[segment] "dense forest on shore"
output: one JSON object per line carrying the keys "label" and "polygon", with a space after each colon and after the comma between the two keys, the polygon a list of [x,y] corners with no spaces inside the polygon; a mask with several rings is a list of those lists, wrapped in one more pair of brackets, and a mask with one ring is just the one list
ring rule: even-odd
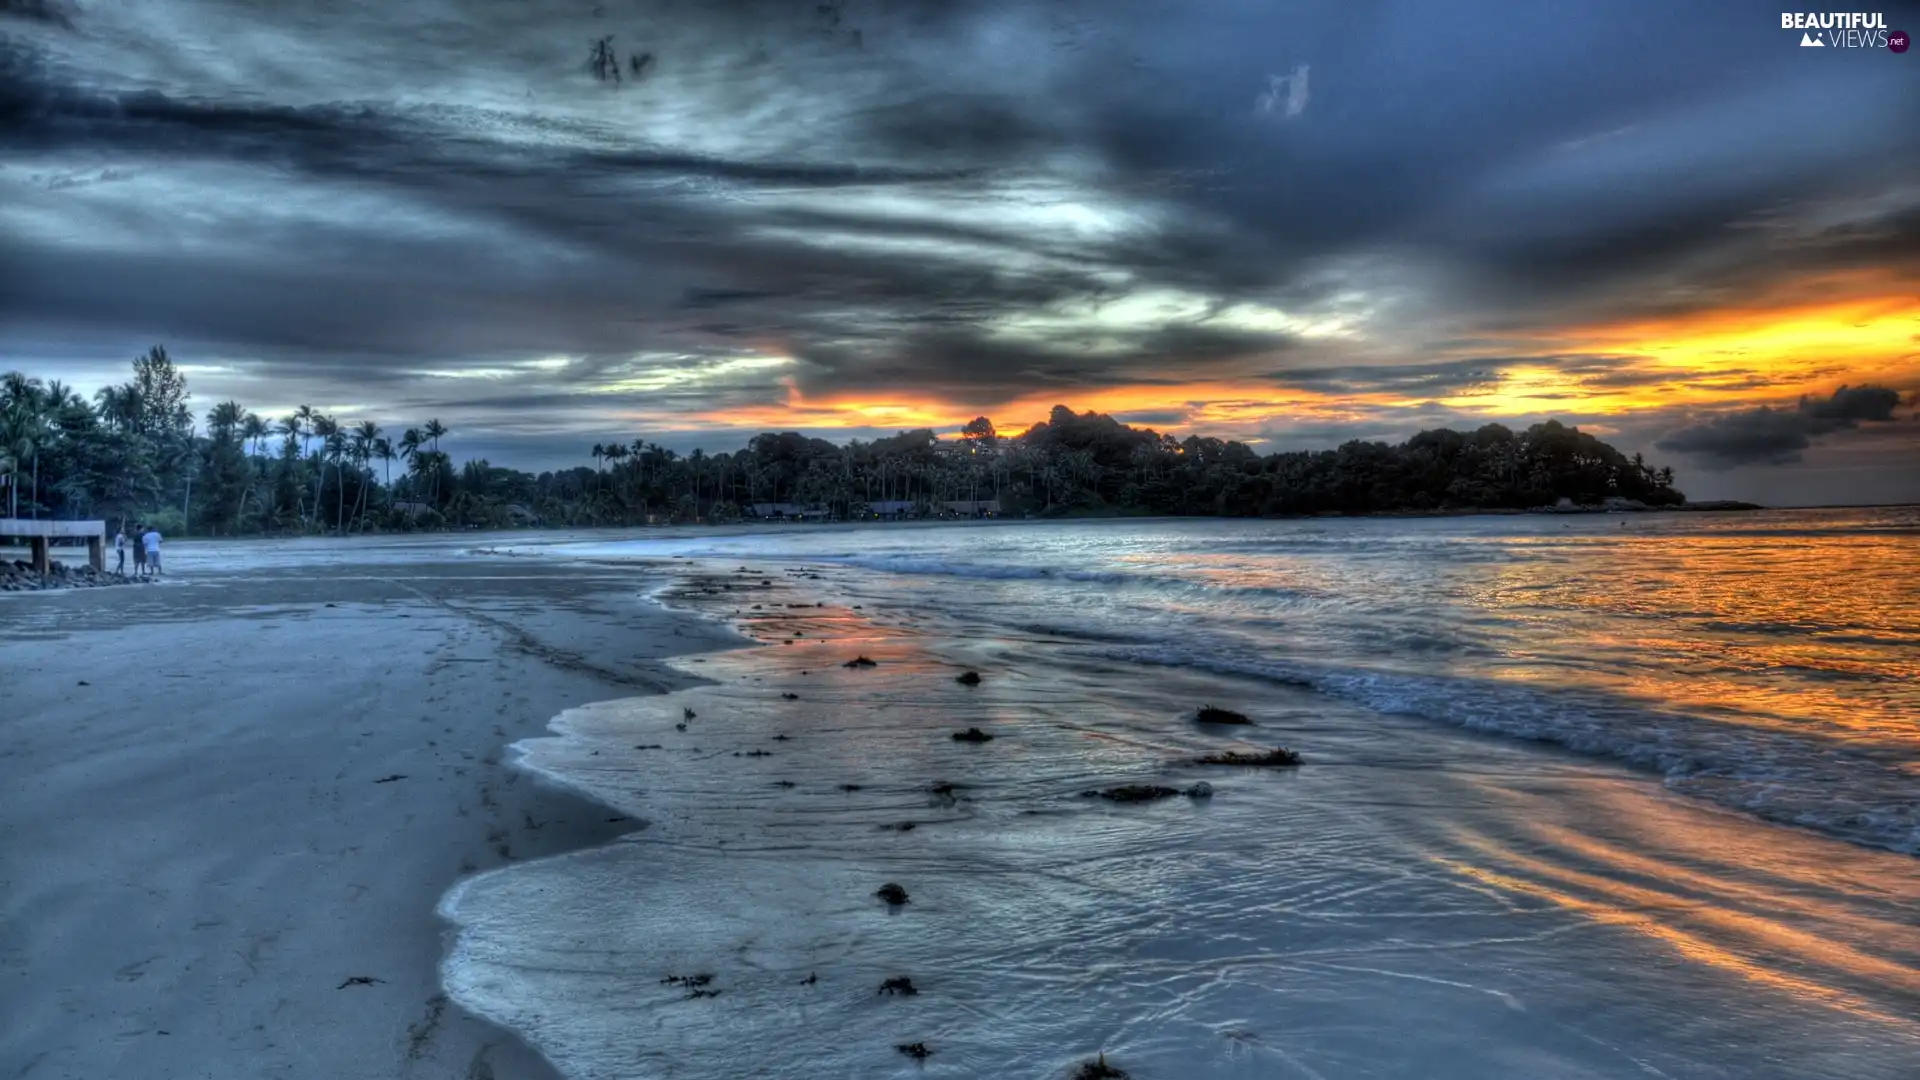
{"label": "dense forest on shore", "polygon": [[0,514],[24,517],[139,519],[172,534],[210,535],[738,520],[754,504],[809,504],[836,518],[858,518],[887,503],[940,514],[948,502],[997,500],[1003,514],[1063,515],[1120,513],[1235,516],[1498,510],[1627,499],[1653,506],[1681,505],[1670,469],[1658,469],[1554,420],[1517,432],[1493,423],[1472,431],[1430,430],[1399,444],[1353,441],[1328,451],[1261,454],[1241,443],[1197,436],[1182,439],[1060,406],[1016,438],[1001,438],[984,416],[947,440],[926,429],[842,445],[793,433],[761,433],[739,452],[682,455],[644,440],[591,447],[592,466],[532,474],[473,459],[456,467],[439,445],[449,430],[436,419],[398,433],[301,408],[278,420],[260,417],[233,400],[216,403],[196,419],[184,377],[162,347],[134,360],[132,378],[86,399],[61,383],[7,372],[0,384]]}

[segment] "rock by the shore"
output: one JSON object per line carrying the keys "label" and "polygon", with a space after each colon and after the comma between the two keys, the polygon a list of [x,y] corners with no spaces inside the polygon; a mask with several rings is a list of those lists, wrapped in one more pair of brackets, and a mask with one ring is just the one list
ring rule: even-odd
{"label": "rock by the shore", "polygon": [[1283,747],[1277,747],[1271,750],[1254,752],[1227,751],[1206,755],[1195,760],[1198,765],[1209,765],[1256,767],[1293,767],[1301,764],[1301,756],[1296,752]]}
{"label": "rock by the shore", "polygon": [[1249,717],[1234,710],[1205,705],[1198,710],[1195,717],[1197,722],[1205,724],[1228,725],[1249,725],[1253,723]]}
{"label": "rock by the shore", "polygon": [[1087,790],[1081,793],[1083,797],[1097,797],[1120,803],[1135,803],[1150,802],[1183,795],[1193,799],[1203,799],[1211,797],[1213,790],[1211,785],[1201,782],[1183,790],[1161,785],[1125,785],[1104,789]]}
{"label": "rock by the shore", "polygon": [[1607,497],[1597,504],[1575,502],[1564,497],[1556,505],[1533,507],[1528,513],[1585,514],[1633,512],[1699,511],[1704,512],[1765,510],[1762,505],[1734,500],[1713,500],[1667,505],[1651,505],[1638,500],[1619,497]]}
{"label": "rock by the shore", "polygon": [[1073,1074],[1073,1080],[1128,1080],[1129,1074],[1123,1070],[1106,1062],[1103,1052],[1096,1060],[1083,1062]]}
{"label": "rock by the shore", "polygon": [[51,561],[48,574],[43,575],[35,572],[30,564],[22,559],[8,562],[0,561],[0,591],[32,591],[66,588],[84,588],[126,584],[145,584],[153,579],[132,577],[109,571],[94,571],[91,566],[70,567],[60,561]]}

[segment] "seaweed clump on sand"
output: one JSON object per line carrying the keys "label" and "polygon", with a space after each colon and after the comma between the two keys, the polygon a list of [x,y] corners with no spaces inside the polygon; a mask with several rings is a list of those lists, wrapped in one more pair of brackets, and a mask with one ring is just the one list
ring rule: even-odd
{"label": "seaweed clump on sand", "polygon": [[922,1042],[915,1042],[910,1044],[897,1044],[896,1049],[901,1053],[916,1060],[923,1060],[931,1055],[932,1051]]}
{"label": "seaweed clump on sand", "polygon": [[1143,803],[1183,795],[1195,799],[1208,798],[1213,794],[1211,785],[1201,782],[1183,790],[1161,785],[1125,785],[1104,789],[1087,790],[1081,793],[1083,797],[1097,797],[1120,803]]}
{"label": "seaweed clump on sand", "polygon": [[845,662],[843,666],[847,668],[867,668],[878,667],[877,662],[871,659],[863,654],[850,661]]}
{"label": "seaweed clump on sand", "polygon": [[1207,755],[1197,759],[1197,764],[1212,765],[1258,767],[1289,767],[1301,765],[1302,759],[1298,752],[1282,747],[1277,747],[1268,751],[1250,752],[1228,751]]}
{"label": "seaweed clump on sand", "polygon": [[698,975],[685,976],[669,975],[660,980],[662,985],[682,987],[689,989],[697,989],[705,987],[711,983],[713,978],[712,974],[696,974]]}
{"label": "seaweed clump on sand", "polygon": [[1129,1080],[1129,1074],[1123,1070],[1106,1062],[1102,1053],[1093,1061],[1083,1062],[1073,1074],[1071,1080]]}
{"label": "seaweed clump on sand", "polygon": [[964,732],[956,732],[951,735],[953,741],[979,744],[991,741],[995,737],[975,727],[971,727]]}
{"label": "seaweed clump on sand", "polygon": [[897,906],[906,904],[910,901],[906,890],[900,885],[893,883],[886,883],[873,894],[890,905]]}
{"label": "seaweed clump on sand", "polygon": [[1195,717],[1199,723],[1225,725],[1251,725],[1253,720],[1243,714],[1233,710],[1206,705],[1199,709]]}
{"label": "seaweed clump on sand", "polygon": [[887,978],[883,982],[878,990],[879,994],[911,996],[919,993],[910,978],[905,976]]}
{"label": "seaweed clump on sand", "polygon": [[978,672],[970,670],[956,677],[955,681],[963,685],[970,686],[975,686],[980,685],[982,681],[982,677]]}

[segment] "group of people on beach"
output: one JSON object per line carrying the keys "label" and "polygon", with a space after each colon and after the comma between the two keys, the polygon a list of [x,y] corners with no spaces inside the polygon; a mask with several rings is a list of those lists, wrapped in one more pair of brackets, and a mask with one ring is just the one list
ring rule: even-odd
{"label": "group of people on beach", "polygon": [[133,537],[130,541],[127,529],[123,527],[115,536],[114,545],[117,557],[117,573],[123,575],[127,574],[127,554],[130,545],[134,556],[134,577],[158,576],[161,571],[161,535],[155,527],[136,524],[132,527]]}

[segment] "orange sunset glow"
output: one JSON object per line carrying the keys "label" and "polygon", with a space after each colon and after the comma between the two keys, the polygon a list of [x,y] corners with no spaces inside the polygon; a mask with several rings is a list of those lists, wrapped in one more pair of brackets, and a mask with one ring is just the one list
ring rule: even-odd
{"label": "orange sunset glow", "polygon": [[[1281,386],[1286,373],[1259,380],[1197,380],[1174,386],[1151,384],[1062,389],[959,404],[911,389],[888,395],[807,394],[787,379],[781,402],[702,413],[691,420],[715,428],[858,430],[893,428],[955,428],[978,414],[993,417],[1003,434],[1016,434],[1057,404],[1119,415],[1177,412],[1181,419],[1148,424],[1169,432],[1230,432],[1306,419],[1346,419],[1370,409],[1407,409],[1432,401],[1484,420],[1546,414],[1604,418],[1675,406],[1729,408],[1784,402],[1846,384],[1879,383],[1920,388],[1920,302],[1896,292],[1884,274],[1855,282],[1879,287],[1879,294],[1774,307],[1747,305],[1700,310],[1672,317],[1578,326],[1514,336],[1503,343],[1512,355],[1550,355],[1552,362],[1509,364],[1496,385],[1438,397],[1366,390],[1319,391]],[[1607,367],[1604,378],[1565,371],[1566,361],[1585,359]],[[1168,357],[1169,368],[1182,368],[1180,357]],[[1437,359],[1471,360],[1444,354]]]}

